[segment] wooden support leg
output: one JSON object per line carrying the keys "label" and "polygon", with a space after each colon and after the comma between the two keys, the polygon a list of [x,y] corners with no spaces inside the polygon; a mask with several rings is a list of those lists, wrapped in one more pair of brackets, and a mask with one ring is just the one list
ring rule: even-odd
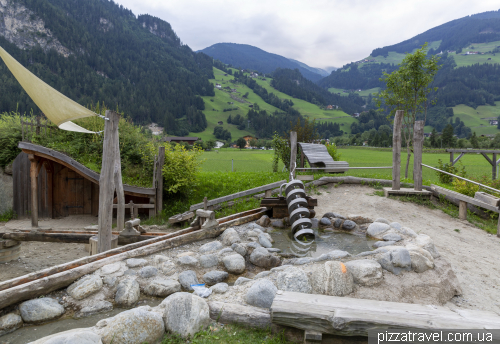
{"label": "wooden support leg", "polygon": [[467,204],[465,201],[461,201],[460,199],[459,208],[459,219],[462,220],[466,220],[467,218]]}
{"label": "wooden support leg", "polygon": [[[152,218],[156,216],[156,212],[155,208],[150,208],[149,211],[149,217]],[[150,204],[155,204],[155,197],[150,197]]]}
{"label": "wooden support leg", "polygon": [[492,180],[495,180],[496,178],[496,167],[497,169],[496,163],[497,159],[496,161],[496,155],[497,154],[493,153],[492,166]]}
{"label": "wooden support leg", "polygon": [[424,136],[424,121],[416,121],[414,125],[414,174],[413,172],[414,180],[414,190],[418,191],[422,191],[422,152]]}
{"label": "wooden support leg", "polygon": [[30,168],[31,195],[31,220],[32,228],[38,228],[38,205],[37,170],[37,158],[33,154],[29,154],[28,156],[31,163]]}
{"label": "wooden support leg", "polygon": [[265,198],[271,198],[272,196],[272,190],[270,189],[268,190],[266,190],[265,193]]}

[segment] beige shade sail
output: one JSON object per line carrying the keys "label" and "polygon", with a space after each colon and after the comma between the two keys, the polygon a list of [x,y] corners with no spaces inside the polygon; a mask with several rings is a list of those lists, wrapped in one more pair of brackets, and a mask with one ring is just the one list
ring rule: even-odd
{"label": "beige shade sail", "polygon": [[87,133],[94,133],[70,121],[77,119],[98,115],[67,97],[48,85],[24,67],[0,46],[0,56],[14,76],[35,103],[42,111],[46,117],[61,129],[63,130]]}

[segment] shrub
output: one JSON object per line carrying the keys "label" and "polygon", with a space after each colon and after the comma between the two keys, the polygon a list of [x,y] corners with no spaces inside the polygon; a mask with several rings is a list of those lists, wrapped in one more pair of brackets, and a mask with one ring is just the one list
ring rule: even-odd
{"label": "shrub", "polygon": [[204,161],[197,158],[203,151],[197,147],[193,147],[192,150],[187,150],[183,145],[176,145],[175,147],[171,147],[169,143],[164,143],[165,147],[165,163],[162,170],[164,181],[164,188],[167,193],[185,193],[196,181],[196,176],[199,170],[200,164]]}
{"label": "shrub", "polygon": [[4,167],[13,161],[16,157],[21,151],[18,147],[18,143],[22,138],[20,116],[16,113],[4,113],[0,115],[0,147],[2,147],[0,150],[0,166]]}
{"label": "shrub", "polygon": [[[440,158],[438,161],[438,166],[437,168],[441,170],[446,172],[464,177],[466,176],[465,166],[462,165],[461,161],[458,162],[458,168],[457,166],[453,166],[449,163],[443,164],[442,160]],[[441,172],[436,171],[436,173],[441,183],[450,184],[452,181],[452,176],[450,176]]]}
{"label": "shrub", "polygon": [[455,191],[468,196],[473,197],[474,197],[476,192],[479,191],[479,186],[475,184],[464,181],[457,178],[454,178],[452,184]]}
{"label": "shrub", "polygon": [[336,146],[334,142],[332,142],[326,144],[326,147],[330,156],[332,157],[334,161],[339,161],[341,157],[341,155]]}

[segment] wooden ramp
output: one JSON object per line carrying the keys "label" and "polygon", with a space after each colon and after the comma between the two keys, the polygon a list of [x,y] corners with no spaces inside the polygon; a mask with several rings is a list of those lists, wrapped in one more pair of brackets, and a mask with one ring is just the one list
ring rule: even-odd
{"label": "wooden ramp", "polygon": [[424,330],[441,329],[500,329],[500,316],[493,312],[462,309],[454,311],[441,306],[412,304],[340,297],[279,291],[275,298],[271,307],[272,323],[288,326],[312,332],[349,336],[368,336],[368,330],[405,329],[420,329]]}
{"label": "wooden ramp", "polygon": [[349,164],[344,161],[334,161],[328,152],[326,146],[320,144],[302,143],[298,143],[300,146],[304,155],[311,167],[315,169],[324,169],[325,172],[338,173],[343,173],[349,170]]}

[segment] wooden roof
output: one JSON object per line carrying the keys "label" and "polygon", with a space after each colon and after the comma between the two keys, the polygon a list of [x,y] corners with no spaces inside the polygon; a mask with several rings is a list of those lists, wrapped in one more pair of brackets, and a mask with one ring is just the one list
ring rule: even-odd
{"label": "wooden roof", "polygon": [[[32,154],[58,163],[65,166],[78,173],[95,184],[99,184],[100,174],[95,172],[68,156],[60,152],[38,145],[26,142],[19,142],[18,147],[28,154]],[[123,184],[125,194],[127,194],[142,197],[150,197],[155,196],[156,192],[155,188],[145,188]]]}

